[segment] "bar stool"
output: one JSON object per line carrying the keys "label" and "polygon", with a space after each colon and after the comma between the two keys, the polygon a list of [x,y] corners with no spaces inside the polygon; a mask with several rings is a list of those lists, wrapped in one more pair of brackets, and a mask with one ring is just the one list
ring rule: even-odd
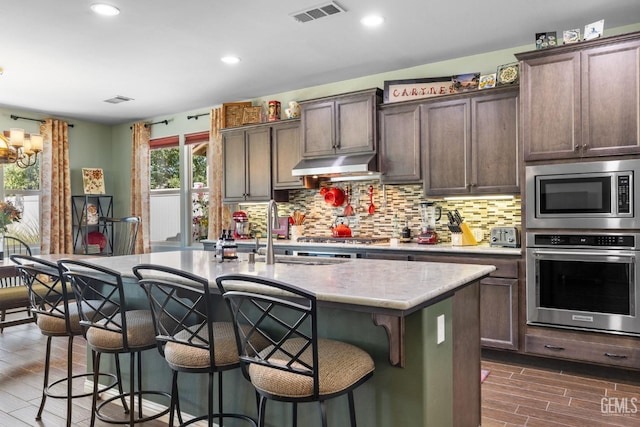
{"label": "bar stool", "polygon": [[[322,427],[326,427],[326,400],[347,394],[351,427],[356,426],[353,390],[368,380],[373,374],[375,367],[370,355],[356,346],[340,341],[319,338],[317,331],[317,302],[314,294],[294,286],[261,277],[238,274],[218,276],[216,282],[230,310],[234,323],[238,349],[244,375],[252,383],[260,397],[258,426],[264,427],[267,399],[293,403],[293,425],[297,426],[297,404],[303,402],[320,402]],[[270,345],[262,350],[252,344],[257,337],[269,340]]]}
{"label": "bar stool", "polygon": [[[47,336],[47,341],[45,355],[44,378],[41,402],[35,420],[40,420],[47,397],[67,400],[67,426],[71,426],[72,418],[72,399],[82,397],[92,396],[92,392],[80,392],[73,395],[73,380],[83,378],[94,378],[94,372],[73,375],[72,366],[72,353],[74,337],[82,335],[77,306],[73,300],[73,295],[61,281],[57,264],[26,255],[13,254],[9,258],[14,262],[23,282],[27,287],[31,311],[36,317],[36,323],[43,335]],[[67,376],[49,383],[52,337],[67,337]],[[101,393],[115,386],[120,378],[119,368],[116,375],[97,373],[98,377],[109,381],[97,391]],[[62,394],[55,387],[66,382],[66,393]],[[69,303],[70,296],[73,302]]]}
{"label": "bar stool", "polygon": [[[138,310],[128,309],[121,275],[116,271],[86,262],[77,260],[59,260],[58,264],[63,279],[71,284],[77,302],[80,318],[80,323],[84,328],[84,335],[94,357],[94,366],[99,367],[102,353],[110,353],[115,355],[117,367],[119,363],[119,355],[125,353],[130,354],[130,365],[129,392],[123,392],[121,382],[119,394],[111,397],[98,404],[98,376],[94,373],[94,381],[91,426],[95,426],[95,418],[110,423],[132,425],[158,418],[168,413],[170,409],[170,404],[166,409],[145,417],[142,410],[142,396],[154,395],[172,398],[169,393],[158,391],[142,390],[141,352],[154,348],[156,344],[151,312],[147,310]],[[104,406],[119,399],[121,399],[125,414],[129,415],[128,420],[111,418],[101,413]],[[135,396],[138,397],[138,410],[136,415],[135,406]],[[130,397],[128,407],[126,397]],[[137,374],[137,390],[135,386]]]}
{"label": "bar stool", "polygon": [[[223,409],[223,372],[240,367],[233,326],[231,322],[214,322],[214,312],[207,279],[182,271],[158,265],[143,264],[133,267],[133,272],[139,279],[139,283],[147,294],[154,319],[158,349],[173,371],[172,388],[172,407],[170,425],[173,425],[173,407],[177,408],[181,426],[189,425],[201,420],[207,420],[209,426],[213,426],[213,421],[216,417],[218,426],[223,426],[224,419],[231,418],[243,420],[255,427],[257,423],[250,417],[242,414],[226,413]],[[207,413],[183,423],[180,415],[177,379],[179,372],[208,373],[208,386]],[[214,413],[214,373],[218,373],[218,413]],[[265,347],[268,343],[263,339],[261,343],[253,342],[257,347]]]}

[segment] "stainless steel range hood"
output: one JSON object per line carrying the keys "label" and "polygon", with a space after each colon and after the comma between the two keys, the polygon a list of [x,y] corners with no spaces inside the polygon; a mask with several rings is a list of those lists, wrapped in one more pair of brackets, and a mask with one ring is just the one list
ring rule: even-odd
{"label": "stainless steel range hood", "polygon": [[303,159],[292,169],[292,176],[312,176],[336,178],[355,179],[361,178],[378,179],[380,174],[377,171],[377,163],[376,154],[367,154],[347,155],[324,158]]}

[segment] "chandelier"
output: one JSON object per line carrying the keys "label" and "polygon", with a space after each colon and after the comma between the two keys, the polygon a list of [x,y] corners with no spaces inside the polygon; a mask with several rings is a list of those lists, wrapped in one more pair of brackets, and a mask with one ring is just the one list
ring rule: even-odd
{"label": "chandelier", "polygon": [[15,128],[11,128],[9,132],[4,131],[4,134],[0,133],[0,164],[9,164],[14,163],[21,168],[26,168],[35,165],[37,161],[37,154],[43,150],[43,139],[41,135],[37,134],[25,134],[24,129]]}

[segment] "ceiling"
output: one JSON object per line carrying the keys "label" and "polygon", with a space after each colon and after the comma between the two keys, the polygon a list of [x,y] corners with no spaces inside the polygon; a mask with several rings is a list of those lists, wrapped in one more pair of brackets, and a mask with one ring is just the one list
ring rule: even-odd
{"label": "ceiling", "polygon": [[[89,6],[97,0],[23,0],[3,2],[0,59],[0,106],[107,124],[117,124],[208,107],[460,57],[533,43],[535,32],[583,28],[585,24],[604,19],[605,29],[638,23],[640,19],[640,0],[538,0],[431,2],[420,0],[336,0],[347,11],[305,23],[299,23],[291,17],[295,13],[330,3],[316,0],[217,0],[106,0],[122,12],[116,17],[103,17],[93,14]],[[365,28],[359,22],[363,16],[373,12],[381,14],[386,22],[379,28]],[[229,53],[241,57],[241,63],[231,66],[219,60]],[[130,97],[132,101],[114,104],[103,101],[118,96]]]}

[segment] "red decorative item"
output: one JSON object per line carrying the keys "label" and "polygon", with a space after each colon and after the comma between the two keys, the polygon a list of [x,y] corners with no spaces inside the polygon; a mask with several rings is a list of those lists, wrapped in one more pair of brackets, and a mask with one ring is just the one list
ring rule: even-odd
{"label": "red decorative item", "polygon": [[94,245],[98,245],[102,252],[105,248],[107,244],[107,239],[105,235],[100,232],[96,231],[92,231],[87,234],[87,240],[88,244]]}
{"label": "red decorative item", "polygon": [[327,191],[324,196],[325,202],[335,207],[341,206],[343,204],[345,197],[344,193],[340,188],[334,187]]}
{"label": "red decorative item", "polygon": [[273,121],[277,121],[280,120],[281,106],[280,102],[278,101],[273,100],[268,102],[268,120],[269,122]]}

